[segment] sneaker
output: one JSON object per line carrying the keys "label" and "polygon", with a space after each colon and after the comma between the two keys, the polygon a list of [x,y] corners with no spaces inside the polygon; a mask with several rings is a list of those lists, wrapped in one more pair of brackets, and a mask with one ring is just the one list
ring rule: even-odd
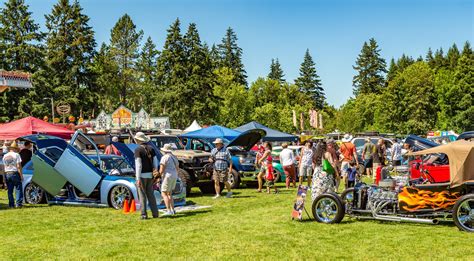
{"label": "sneaker", "polygon": [[145,220],[149,218],[145,215],[142,215],[141,218],[143,220]]}
{"label": "sneaker", "polygon": [[218,194],[214,196],[213,199],[216,199],[222,196],[219,194]]}
{"label": "sneaker", "polygon": [[173,212],[171,211],[166,211],[163,215],[162,213],[162,217],[165,216],[169,216],[173,215]]}
{"label": "sneaker", "polygon": [[176,211],[174,209],[171,211],[173,215],[176,215]]}
{"label": "sneaker", "polygon": [[227,198],[231,198],[233,193],[234,192],[227,192],[226,197]]}

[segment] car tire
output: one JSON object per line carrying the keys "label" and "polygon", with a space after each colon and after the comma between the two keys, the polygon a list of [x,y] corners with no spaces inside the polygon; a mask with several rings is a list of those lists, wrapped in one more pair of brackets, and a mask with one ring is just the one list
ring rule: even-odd
{"label": "car tire", "polygon": [[39,204],[45,201],[45,194],[44,190],[40,188],[37,184],[31,182],[26,185],[24,193],[25,203],[30,204]]}
{"label": "car tire", "polygon": [[345,207],[345,211],[352,210],[352,203],[353,199],[353,197],[351,203],[350,201],[349,203],[347,199],[348,195],[352,195],[352,198],[353,196],[354,188],[349,188],[345,190],[341,193],[341,199]]}
{"label": "car tire", "polygon": [[275,184],[276,182],[280,182],[281,180],[282,175],[281,172],[275,169],[273,169],[274,180]]}
{"label": "car tire", "polygon": [[133,195],[131,191],[127,186],[123,185],[117,185],[113,187],[112,187],[109,193],[109,203],[110,207],[111,207],[118,210],[123,208],[123,204],[126,198],[129,202],[133,199]]}
{"label": "car tire", "polygon": [[472,220],[472,211],[474,208],[474,194],[468,194],[463,196],[457,200],[455,205],[454,205],[452,214],[454,223],[461,231],[470,232],[474,232],[474,220]]}
{"label": "car tire", "polygon": [[340,223],[344,217],[345,213],[345,207],[343,203],[341,198],[337,195],[332,193],[324,194],[319,196],[313,201],[312,208],[312,212],[314,217],[317,222],[331,224]]}
{"label": "car tire", "polygon": [[234,169],[233,169],[231,173],[230,173],[228,177],[228,181],[231,186],[232,189],[235,189],[240,187],[240,176],[238,172]]}
{"label": "car tire", "polygon": [[183,169],[179,169],[178,174],[178,176],[181,180],[183,184],[184,183],[186,187],[186,196],[190,195],[191,189],[193,187],[193,183],[191,179],[190,175],[187,171]]}

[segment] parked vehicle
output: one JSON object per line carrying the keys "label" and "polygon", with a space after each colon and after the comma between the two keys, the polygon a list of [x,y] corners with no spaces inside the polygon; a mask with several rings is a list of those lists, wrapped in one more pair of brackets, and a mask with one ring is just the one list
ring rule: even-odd
{"label": "parked vehicle", "polygon": [[430,183],[428,179],[423,181],[392,178],[382,180],[378,186],[359,183],[353,188],[347,189],[340,196],[334,193],[323,194],[316,197],[312,204],[312,210],[315,220],[322,223],[340,223],[346,214],[356,219],[372,219],[386,221],[423,223],[428,224],[436,224],[441,220],[452,220],[460,230],[474,233],[474,143],[463,141],[457,141],[449,144],[413,153],[411,155],[444,154],[450,159],[450,180],[446,183]]}
{"label": "parked vehicle", "polygon": [[162,135],[149,135],[151,140],[158,148],[162,148],[166,144],[172,144],[173,150],[173,154],[178,158],[180,167],[179,176],[182,181],[186,183],[187,193],[189,194],[192,187],[196,185],[201,178],[201,176],[205,175],[205,165],[209,163],[211,153],[200,150],[190,149],[186,149],[177,136],[173,135]]}
{"label": "parked vehicle", "polygon": [[[254,175],[256,170],[255,165],[255,152],[250,151],[253,146],[266,135],[265,131],[260,129],[254,129],[242,133],[231,141],[223,139],[225,143],[225,147],[228,148],[232,156],[233,171],[229,177],[229,182],[233,188],[238,188],[241,182],[241,178],[247,175]],[[203,138],[183,138],[187,150],[188,149],[200,150],[210,152],[215,147],[211,140]],[[211,193],[214,189],[211,179],[212,175],[212,163],[210,163],[205,166],[205,170],[203,175],[199,176],[198,184],[197,185],[203,193]]]}
{"label": "parked vehicle", "polygon": [[[359,164],[357,168],[358,172],[362,174],[365,173],[364,161],[362,158],[362,151],[364,146],[366,142],[365,139],[368,137],[356,137],[351,140],[351,141],[354,145],[355,146]],[[383,137],[371,136],[367,138],[369,138],[373,144],[377,144],[377,143],[380,138],[384,139],[384,142],[387,149],[386,151],[386,155],[385,155],[388,162],[391,162],[391,148],[393,144],[393,142],[389,139]]]}
{"label": "parked vehicle", "polygon": [[466,131],[468,132],[464,132],[457,137],[457,140],[461,140],[474,141],[474,131]]}
{"label": "parked vehicle", "polygon": [[[21,138],[30,141],[35,144],[35,152],[31,161],[24,166],[24,177],[23,185],[26,203],[36,204],[45,201],[49,204],[95,206],[108,206],[118,209],[122,208],[124,200],[138,199],[137,189],[135,184],[134,167],[126,158],[109,155],[100,155],[95,143],[81,132],[77,131],[72,138],[69,144],[64,140],[49,136],[39,135],[32,135]],[[186,201],[185,184],[178,181],[173,197],[177,206],[184,205]],[[159,208],[164,208],[159,185],[154,188]],[[93,154],[83,153],[82,151],[94,152]]]}

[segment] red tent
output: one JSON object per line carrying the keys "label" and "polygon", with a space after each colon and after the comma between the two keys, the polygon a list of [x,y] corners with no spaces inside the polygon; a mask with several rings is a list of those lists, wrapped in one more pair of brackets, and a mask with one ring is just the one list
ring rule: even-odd
{"label": "red tent", "polygon": [[66,139],[69,139],[74,132],[70,130],[60,126],[58,126],[30,116],[25,118],[0,125],[0,140],[13,140],[22,136],[34,134],[43,134],[55,136]]}

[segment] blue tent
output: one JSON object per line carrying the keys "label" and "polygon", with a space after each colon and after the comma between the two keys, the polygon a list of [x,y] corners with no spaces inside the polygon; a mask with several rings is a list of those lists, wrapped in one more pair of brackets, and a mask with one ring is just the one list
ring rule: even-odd
{"label": "blue tent", "polygon": [[213,125],[213,126],[190,132],[180,135],[181,137],[188,138],[194,138],[207,139],[209,140],[217,138],[222,138],[228,140],[232,140],[238,136],[241,132],[217,125]]}
{"label": "blue tent", "polygon": [[294,135],[275,130],[261,124],[255,121],[253,121],[241,126],[234,129],[235,130],[242,132],[253,129],[262,129],[266,131],[266,135],[263,139],[263,141],[297,141],[298,137]]}

